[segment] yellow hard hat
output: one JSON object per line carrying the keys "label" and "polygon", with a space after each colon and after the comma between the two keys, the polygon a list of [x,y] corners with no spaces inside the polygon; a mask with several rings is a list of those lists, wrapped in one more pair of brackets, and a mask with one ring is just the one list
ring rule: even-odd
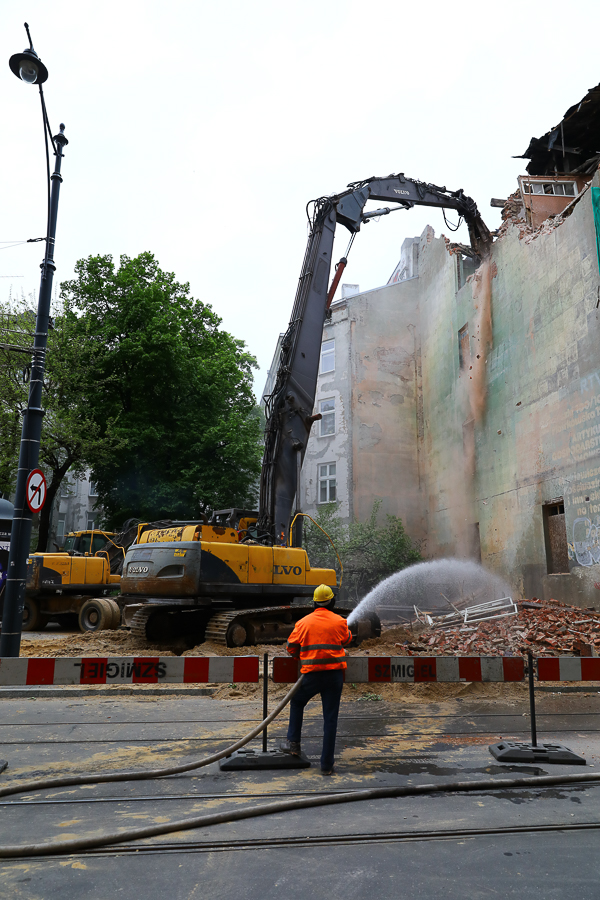
{"label": "yellow hard hat", "polygon": [[325,604],[329,602],[334,596],[332,589],[328,586],[324,584],[321,584],[315,589],[313,597],[314,602],[318,604]]}

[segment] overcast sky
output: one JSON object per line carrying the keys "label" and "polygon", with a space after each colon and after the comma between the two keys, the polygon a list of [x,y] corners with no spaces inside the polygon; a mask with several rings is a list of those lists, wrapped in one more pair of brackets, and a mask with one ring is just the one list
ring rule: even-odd
{"label": "overcast sky", "polygon": [[[23,240],[45,234],[45,163],[38,89],[19,82],[8,69],[8,57],[28,46],[22,22],[29,22],[36,51],[50,71],[45,93],[53,133],[64,121],[69,142],[64,162],[56,247],[56,284],[71,277],[76,260],[93,254],[132,255],[152,250],[162,267],[190,284],[193,295],[212,305],[228,331],[243,339],[260,364],[255,386],[261,392],[279,332],[287,326],[307,238],[305,204],[312,198],[342,190],[350,181],[402,171],[411,177],[464,190],[476,200],[490,229],[498,226],[501,217],[488,201],[511,193],[527,162],[510,158],[525,151],[531,136],[540,136],[560,121],[565,111],[600,81],[600,69],[593,43],[600,19],[598,2],[581,0],[573,17],[563,1],[476,3],[307,0],[300,2],[104,0],[100,3],[71,0],[2,0],[0,36],[0,105],[3,157],[0,242]],[[441,211],[421,208],[383,218],[358,234],[344,279],[366,290],[386,283],[398,260],[401,242],[431,224],[438,235],[446,231]],[[0,250],[0,293],[38,291],[41,243]],[[341,256],[350,235],[340,227],[334,257]]]}

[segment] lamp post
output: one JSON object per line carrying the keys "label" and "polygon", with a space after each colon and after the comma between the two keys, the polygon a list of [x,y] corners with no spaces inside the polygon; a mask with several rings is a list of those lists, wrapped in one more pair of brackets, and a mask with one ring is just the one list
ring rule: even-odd
{"label": "lamp post", "polygon": [[[43,411],[42,406],[42,391],[44,378],[50,306],[54,271],[54,250],[59,194],[62,178],[60,173],[64,147],[68,142],[64,134],[64,125],[60,125],[60,133],[53,138],[49,126],[42,87],[49,74],[33,48],[28,25],[24,23],[30,47],[19,54],[13,55],[9,61],[10,70],[26,84],[38,84],[42,110],[46,151],[48,190],[48,209],[45,253],[41,268],[41,276],[28,401],[23,420],[13,517],[0,640],[0,657],[18,657],[20,649],[27,566],[30,545],[33,513],[27,502],[26,489],[29,475],[38,465]],[[48,136],[51,141],[55,156],[54,172],[50,178]]]}

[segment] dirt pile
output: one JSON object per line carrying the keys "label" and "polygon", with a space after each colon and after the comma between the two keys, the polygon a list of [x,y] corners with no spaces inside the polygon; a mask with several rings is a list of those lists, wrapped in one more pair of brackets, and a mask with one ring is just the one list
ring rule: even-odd
{"label": "dirt pile", "polygon": [[115,631],[109,631],[51,635],[47,634],[39,638],[27,637],[22,640],[20,656],[25,657],[84,657],[133,656],[190,656],[203,657],[261,655],[267,653],[270,659],[275,656],[288,656],[283,645],[259,645],[251,647],[228,648],[214,642],[206,641],[190,649],[184,641],[173,641],[169,643],[149,643],[133,636],[125,629]]}

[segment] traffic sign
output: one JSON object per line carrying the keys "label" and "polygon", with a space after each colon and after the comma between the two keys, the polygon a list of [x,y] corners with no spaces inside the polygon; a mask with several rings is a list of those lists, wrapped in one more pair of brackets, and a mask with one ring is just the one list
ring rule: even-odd
{"label": "traffic sign", "polygon": [[39,512],[44,505],[47,492],[47,486],[45,477],[43,473],[40,469],[34,469],[29,474],[26,485],[26,500],[29,507],[32,512]]}

